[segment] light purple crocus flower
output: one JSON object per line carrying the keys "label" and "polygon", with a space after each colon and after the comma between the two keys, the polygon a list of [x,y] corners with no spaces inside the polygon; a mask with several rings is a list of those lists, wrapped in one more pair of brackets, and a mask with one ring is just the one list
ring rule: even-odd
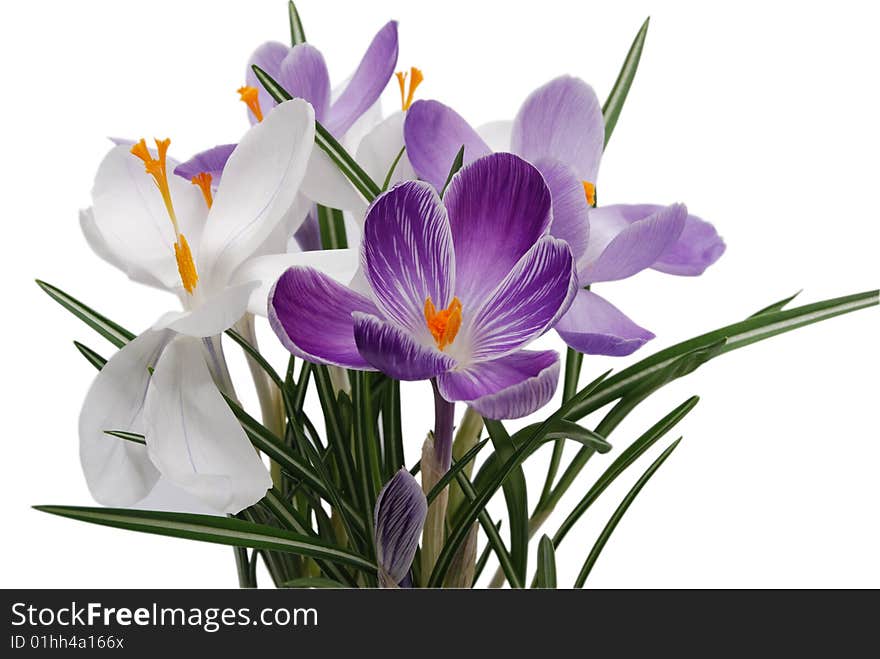
{"label": "light purple crocus flower", "polygon": [[567,310],[577,289],[573,258],[567,243],[548,234],[551,220],[550,193],[539,171],[516,155],[503,153],[486,156],[461,169],[448,185],[443,202],[429,183],[407,180],[376,199],[367,212],[361,249],[364,290],[354,291],[309,268],[287,269],[270,293],[269,320],[280,340],[294,354],[310,361],[363,370],[379,370],[398,380],[436,379],[439,392],[446,401],[465,401],[486,417],[497,419],[523,417],[548,402],[555,390],[559,369],[558,355],[552,351],[526,351],[521,348],[551,328]]}
{"label": "light purple crocus flower", "polygon": [[427,514],[427,500],[421,486],[405,468],[401,468],[379,493],[374,511],[374,536],[378,568],[378,580],[381,588],[396,588],[410,585],[409,574]]}
{"label": "light purple crocus flower", "polygon": [[[278,105],[259,82],[252,68],[255,64],[265,71],[293,96],[308,101],[314,108],[316,119],[339,140],[345,142],[346,135],[365,114],[376,105],[394,71],[398,55],[397,22],[391,20],[379,30],[372,40],[355,71],[344,86],[331,94],[330,76],[323,56],[319,50],[310,44],[301,44],[291,47],[278,42],[267,42],[258,47],[249,59],[246,71],[246,86],[239,90],[248,106],[248,119],[254,124]],[[302,185],[303,194],[316,203],[345,210],[362,210],[367,206],[363,199],[320,149],[315,149]],[[202,173],[211,174],[214,186],[218,184],[226,161],[236,145],[227,143],[199,153],[176,168],[174,173],[190,180]]]}
{"label": "light purple crocus flower", "polygon": [[725,246],[712,225],[688,213],[684,205],[611,205],[594,208],[597,176],[604,145],[604,124],[600,105],[592,88],[580,79],[562,76],[537,89],[526,99],[513,122],[493,122],[477,131],[449,107],[435,101],[417,101],[408,111],[404,128],[406,148],[411,163],[420,178],[440,187],[459,149],[464,146],[466,163],[493,151],[512,151],[532,163],[543,175],[552,194],[553,222],[549,233],[568,242],[575,259],[581,289],[567,314],[555,326],[568,345],[580,352],[621,356],[632,353],[655,335],[632,322],[626,315],[594,292],[582,288],[594,283],[623,279],[649,268],[676,275],[699,275],[722,255]]}

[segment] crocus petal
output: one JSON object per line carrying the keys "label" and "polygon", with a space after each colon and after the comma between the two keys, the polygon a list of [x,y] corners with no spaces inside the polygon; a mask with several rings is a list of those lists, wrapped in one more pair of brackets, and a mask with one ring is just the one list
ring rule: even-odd
{"label": "crocus petal", "polygon": [[79,419],[80,459],[90,492],[98,503],[113,506],[129,506],[144,498],[154,486],[160,474],[151,462],[144,445],[106,435],[104,431],[117,430],[139,433],[144,431],[142,420],[144,398],[150,382],[150,368],[154,366],[172,336],[172,332],[147,330],[123,347],[106,363],[93,382],[85,399]]}
{"label": "crocus petal", "polygon": [[[405,113],[397,112],[388,117],[367,134],[361,142],[356,153],[356,160],[373,180],[382,185],[388,177],[388,188],[399,182],[416,179],[416,174],[404,149],[403,129]],[[394,165],[393,173],[390,169]],[[394,164],[400,154],[399,160]]]}
{"label": "crocus petal", "polygon": [[627,224],[613,209],[609,212],[602,207],[590,210],[590,244],[579,268],[580,284],[623,279],[653,265],[659,257],[674,245],[682,233],[687,215],[687,209],[682,203],[661,208],[643,219]]}
{"label": "crocus petal", "polygon": [[330,102],[330,83],[328,71],[323,56],[319,50],[308,44],[299,44],[290,49],[288,53],[281,62],[280,75],[277,80],[286,91],[296,98],[300,98],[308,102],[313,106],[316,120],[323,121],[326,115]]}
{"label": "crocus petal", "polygon": [[465,310],[474,310],[503,279],[523,256],[549,228],[551,220],[551,196],[544,179],[535,167],[510,153],[499,153],[484,157],[462,168],[451,181],[443,199],[448,211],[455,251],[456,273],[456,292]]}
{"label": "crocus petal", "polygon": [[351,127],[353,123],[373,105],[379,97],[393,74],[398,59],[398,44],[397,21],[390,21],[377,32],[345,89],[341,93],[328,112],[326,120],[326,128],[334,135],[341,136]]}
{"label": "crocus petal", "polygon": [[[245,75],[246,85],[258,89],[258,99],[262,113],[265,117],[271,109],[275,107],[276,102],[259,81],[252,67],[256,65],[267,73],[274,79],[280,82],[282,62],[292,49],[286,45],[275,41],[262,44],[253,52],[248,61]],[[247,115],[251,124],[257,124],[257,119],[248,108]]]}
{"label": "crocus petal", "polygon": [[438,377],[438,386],[442,396],[451,401],[465,401],[483,416],[494,419],[509,419],[527,416],[549,402],[556,389],[560,370],[558,354],[552,351],[519,351],[501,358],[470,365],[464,369],[448,372]]}
{"label": "crocus petal", "polygon": [[[79,218],[81,229],[88,244],[98,257],[125,273],[127,265],[109,248],[103,234],[99,231],[95,223],[93,208],[80,210]],[[134,271],[129,275],[136,281],[151,286],[164,289],[166,287],[150,273],[145,270]]]}
{"label": "crocus petal", "polygon": [[265,316],[267,313],[269,292],[281,275],[290,268],[295,266],[312,268],[325,274],[343,285],[348,285],[359,267],[359,254],[357,249],[336,249],[305,252],[299,252],[267,255],[250,259],[236,272],[233,282],[259,282],[258,287],[251,293],[248,308],[249,313]]}
{"label": "crocus petal", "polygon": [[498,152],[500,151],[507,152],[511,151],[511,145],[513,125],[513,120],[497,120],[477,127],[477,132],[490,148],[493,151]]}
{"label": "crocus petal", "polygon": [[352,314],[356,311],[373,314],[379,313],[374,304],[367,298],[334,281],[329,277],[311,268],[292,268],[283,273],[269,294],[268,316],[270,324],[282,343],[291,353],[309,361],[362,370],[374,370],[360,354],[355,343]]}
{"label": "crocus petal", "polygon": [[[708,267],[716,262],[725,251],[725,245],[713,225],[689,213],[686,218],[683,231],[677,240],[658,257],[651,267],[656,270],[673,275],[694,276],[702,274]],[[651,204],[613,205],[603,207],[599,220],[615,226],[625,226],[644,219],[662,210],[663,206]]]}
{"label": "crocus petal", "polygon": [[[110,151],[99,166],[92,192],[93,230],[102,237],[105,247],[130,278],[143,283],[159,283],[163,288],[173,291],[181,286],[173,251],[175,236],[172,224],[162,198],[151,176],[145,172],[143,162],[131,154],[128,146],[117,146]],[[178,177],[170,176],[168,183],[180,228],[191,244],[198,244],[208,210],[198,188]],[[169,159],[168,166],[173,169],[177,164]]]}
{"label": "crocus petal", "polygon": [[437,190],[441,190],[446,181],[458,151],[464,146],[464,164],[469,163],[492,152],[489,146],[460,115],[450,108],[436,101],[417,101],[407,110],[404,126],[404,134],[408,157],[419,177],[431,183]]}
{"label": "crocus petal", "polygon": [[429,379],[452,368],[455,363],[452,358],[433,347],[420,342],[405,331],[372,315],[355,312],[354,317],[354,335],[359,352],[372,366],[394,379],[408,381]]}
{"label": "crocus petal", "polygon": [[563,340],[572,348],[582,353],[598,355],[621,356],[629,355],[654,337],[653,333],[637,325],[613,305],[595,293],[581,288],[568,311],[557,323],[555,328]]}
{"label": "crocus petal", "polygon": [[381,584],[385,587],[398,587],[407,575],[412,564],[427,514],[427,501],[420,484],[405,468],[401,468],[379,493],[376,503],[374,515],[374,537]]}
{"label": "crocus petal", "polygon": [[174,170],[174,174],[189,182],[200,173],[210,174],[212,178],[212,187],[216,188],[220,183],[225,165],[237,144],[222,144],[198,153],[188,160],[177,166]]}
{"label": "crocus petal", "polygon": [[306,172],[301,184],[301,192],[315,203],[331,208],[354,211],[362,214],[368,205],[363,197],[322,148],[316,147],[312,151]]}
{"label": "crocus petal", "polygon": [[378,305],[387,317],[423,341],[433,343],[425,321],[424,310],[426,301],[429,297],[437,309],[445,309],[452,300],[455,280],[455,266],[453,258],[452,238],[445,210],[433,188],[424,182],[410,181],[401,184],[377,198],[366,215],[362,247],[365,271]]}
{"label": "crocus petal", "polygon": [[255,251],[285,217],[295,200],[314,142],[314,112],[305,101],[295,99],[281,104],[261,122],[250,129],[228,160],[222,182],[217,192],[198,252],[197,263],[200,275],[207,286],[224,286],[235,269]]}
{"label": "crocus petal", "polygon": [[471,359],[477,361],[496,358],[517,350],[549,329],[567,309],[578,287],[571,253],[566,243],[550,236],[545,236],[521,259],[476,313],[471,324],[465,329],[464,346],[471,345]]}
{"label": "crocus petal", "polygon": [[557,160],[570,166],[578,177],[595,184],[601,157],[604,147],[604,124],[600,105],[597,96],[591,87],[581,80],[570,76],[563,76],[555,79],[534,91],[522,105],[514,121],[512,136],[512,150],[532,162],[546,158]]}
{"label": "crocus petal", "polygon": [[167,346],[157,364],[144,403],[145,434],[149,456],[163,476],[179,487],[202,500],[219,512],[234,514],[260,500],[272,485],[268,472],[212,379],[204,358],[201,341],[186,337],[178,337]]}
{"label": "crocus petal", "polygon": [[260,283],[254,281],[249,281],[236,285],[227,287],[209,297],[200,296],[192,310],[180,312],[169,312],[164,315],[154,324],[153,329],[169,329],[189,337],[204,338],[219,334],[228,329],[238,321],[248,308],[248,301]]}
{"label": "crocus petal", "polygon": [[584,257],[589,243],[589,215],[590,209],[582,182],[567,165],[555,160],[539,160],[535,164],[545,179],[551,194],[553,219],[550,229],[550,234],[567,242],[577,264]]}

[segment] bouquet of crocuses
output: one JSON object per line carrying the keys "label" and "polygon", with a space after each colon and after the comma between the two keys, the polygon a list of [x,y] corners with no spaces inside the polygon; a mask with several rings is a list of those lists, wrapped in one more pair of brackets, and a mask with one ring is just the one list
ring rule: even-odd
{"label": "bouquet of crocuses", "polygon": [[[168,311],[137,336],[50,283],[38,282],[44,291],[119,349],[107,358],[79,342],[76,348],[99,371],[84,401],[79,426],[81,464],[92,495],[104,507],[38,506],[45,512],[124,529],[232,545],[241,586],[254,587],[260,561],[277,587],[470,587],[477,584],[556,588],[555,550],[599,496],[695,408],[697,397],[684,401],[608,460],[607,467],[555,531],[544,533],[543,524],[593,455],[612,452],[609,435],[650,394],[719,355],[823,319],[878,304],[877,290],[787,309],[790,298],[771,304],[744,320],[674,345],[618,371],[581,379],[582,355],[629,356],[654,337],[593,289],[650,268],[676,276],[699,276],[726,249],[715,228],[680,205],[599,203],[598,168],[636,73],[648,27],[642,24],[604,105],[586,82],[570,75],[553,79],[529,94],[512,118],[474,129],[450,107],[434,100],[416,100],[421,71],[397,72],[398,26],[393,20],[379,29],[347,84],[334,91],[321,51],[307,42],[296,7],[288,4],[292,46],[270,41],[254,50],[240,94],[251,125],[238,144],[217,145],[181,163],[168,156],[169,140],[117,140],[97,169],[91,207],[79,214],[83,233],[94,252],[137,282],[173,292],[183,310]],[[419,381],[433,389],[435,418],[415,438],[402,436],[400,381]],[[588,553],[573,585],[581,587],[628,506],[679,443],[675,440],[640,473]],[[242,408],[223,353],[233,345],[245,353],[259,400],[259,412]],[[260,354],[254,317],[264,316],[291,357],[281,371]],[[547,443],[547,476],[532,506],[522,464]],[[394,76],[400,88],[401,110],[382,118],[378,98]],[[160,490],[180,499],[179,512],[142,510],[143,499]],[[530,342],[555,330],[565,357],[554,351],[529,349]],[[311,389],[319,401],[322,418],[310,418],[304,402]],[[499,494],[507,511],[498,519],[486,506]],[[508,422],[540,412],[540,420],[514,429]],[[563,469],[563,449],[569,441],[579,450]],[[537,539],[536,565],[529,564],[531,539]],[[214,514],[188,512],[194,500]],[[546,410],[561,385],[561,406]],[[499,569],[480,580],[489,561]],[[419,440],[421,455],[404,454]]]}

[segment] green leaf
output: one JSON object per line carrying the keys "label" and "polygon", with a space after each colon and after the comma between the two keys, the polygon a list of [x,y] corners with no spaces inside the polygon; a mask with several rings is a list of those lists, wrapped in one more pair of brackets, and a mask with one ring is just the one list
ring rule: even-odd
{"label": "green leaf", "polygon": [[282,586],[289,588],[316,588],[320,589],[329,588],[349,588],[346,585],[331,579],[320,577],[302,577],[285,582]]}
{"label": "green leaf", "polygon": [[[510,553],[519,584],[525,583],[527,569],[529,533],[528,523],[529,517],[527,494],[527,487],[524,474],[521,466],[516,466],[503,482],[502,487],[507,507],[510,529]],[[498,459],[502,461],[510,460],[514,453],[514,444],[500,420],[483,419],[491,439]]]}
{"label": "green leaf", "polygon": [[643,434],[621,453],[596,481],[586,494],[562,523],[553,537],[553,545],[558,548],[566,535],[578,520],[595,501],[614,481],[619,476],[652,446],[684,418],[698,403],[699,397],[693,396],[672,411]]}
{"label": "green leaf", "polygon": [[[492,552],[492,548],[490,544],[487,544],[482,551],[476,562],[474,577],[474,585],[481,575]],[[502,525],[502,520],[500,520],[493,525],[497,534],[498,530],[499,532]]]}
{"label": "green leaf", "polygon": [[460,471],[466,467],[476,456],[479,452],[488,442],[490,438],[486,438],[475,445],[469,450],[458,460],[454,460],[450,468],[437,482],[426,497],[428,504],[432,503],[433,501],[443,490],[455,476]]}
{"label": "green leaf", "polygon": [[104,434],[117,438],[143,445],[147,445],[144,436],[139,434],[125,431],[111,430],[104,430]]}
{"label": "green leaf", "polygon": [[556,575],[555,548],[553,543],[547,535],[543,535],[540,540],[538,548],[537,562],[538,564],[533,587],[541,589],[555,589],[557,584]]}
{"label": "green leaf", "polygon": [[456,173],[462,168],[465,148],[463,144],[458,151],[455,157],[441,192],[441,199],[445,194],[445,192]]}
{"label": "green leaf", "polygon": [[875,290],[827,300],[787,310],[769,312],[707,333],[662,350],[638,362],[604,381],[601,385],[585,395],[580,391],[576,403],[564,417],[570,420],[577,420],[621,397],[628,391],[643,384],[683,355],[708,348],[724,339],[724,345],[711,358],[771,337],[840,315],[877,305],[879,292]]}
{"label": "green leaf", "polygon": [[649,25],[650,16],[644,22],[632,43],[624,62],[612,89],[602,109],[605,126],[605,143],[606,147],[613,132],[637,71]]}
{"label": "green leaf", "polygon": [[77,349],[95,368],[99,370],[103,368],[107,361],[104,357],[78,341],[73,341],[74,344]]}
{"label": "green leaf", "polygon": [[55,301],[100,334],[118,348],[120,348],[133,339],[136,335],[102,315],[60,289],[40,280],[36,280],[37,285]]}
{"label": "green leaf", "polygon": [[332,209],[321,205],[317,205],[317,212],[322,249],[326,250],[346,248],[348,245],[343,213],[337,209]]}
{"label": "green leaf", "polygon": [[86,522],[128,530],[235,546],[293,553],[348,565],[370,572],[377,570],[376,565],[363,557],[319,539],[285,531],[271,526],[247,522],[239,519],[209,515],[124,509],[45,505],[34,507],[40,511]]}
{"label": "green leaf", "polygon": [[598,557],[623,516],[643,487],[680,443],[681,437],[668,447],[650,466],[627,494],[612,515],[598,538],[586,560],[574,584],[574,588],[582,588]]}
{"label": "green leaf", "polygon": [[406,150],[405,146],[400,149],[400,150],[391,165],[383,181],[382,190],[383,192],[387,190],[390,184],[393,174]]}
{"label": "green leaf", "polygon": [[768,313],[781,310],[786,306],[800,294],[803,290],[800,290],[792,295],[767,306],[753,314],[748,318],[753,318]]}
{"label": "green leaf", "polygon": [[303,25],[294,2],[290,0],[288,4],[291,39],[292,46],[306,43],[306,38]]}
{"label": "green leaf", "polygon": [[[379,187],[338,142],[320,123],[316,121],[316,144],[325,151],[334,163],[364,198],[367,202],[371,202],[382,192]],[[252,68],[260,82],[275,101],[280,103],[293,98],[282,86],[258,66],[253,64]]]}

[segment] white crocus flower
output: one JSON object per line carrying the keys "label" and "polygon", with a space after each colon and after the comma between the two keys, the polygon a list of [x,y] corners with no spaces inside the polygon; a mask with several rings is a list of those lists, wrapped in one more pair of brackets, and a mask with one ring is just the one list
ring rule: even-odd
{"label": "white crocus flower", "polygon": [[[160,476],[221,512],[233,514],[261,499],[271,484],[270,476],[217,388],[232,392],[217,336],[237,322],[249,307],[265,314],[265,295],[260,303],[261,280],[272,280],[289,265],[303,265],[302,255],[282,254],[283,263],[265,264],[272,272],[250,263],[280,222],[290,216],[314,143],[314,112],[307,102],[295,100],[279,105],[266,120],[252,127],[231,155],[215,196],[167,173],[166,153],[169,141],[157,141],[157,156],[147,150],[145,143],[113,148],[100,166],[93,191],[93,207],[81,215],[83,228],[94,251],[136,280],[176,292],[185,310],[167,313],[110,359],[92,383],[80,416],[81,461],[90,490],[98,503],[121,506],[136,504],[153,490]],[[107,436],[106,430],[122,430],[144,434],[146,445]]]}

